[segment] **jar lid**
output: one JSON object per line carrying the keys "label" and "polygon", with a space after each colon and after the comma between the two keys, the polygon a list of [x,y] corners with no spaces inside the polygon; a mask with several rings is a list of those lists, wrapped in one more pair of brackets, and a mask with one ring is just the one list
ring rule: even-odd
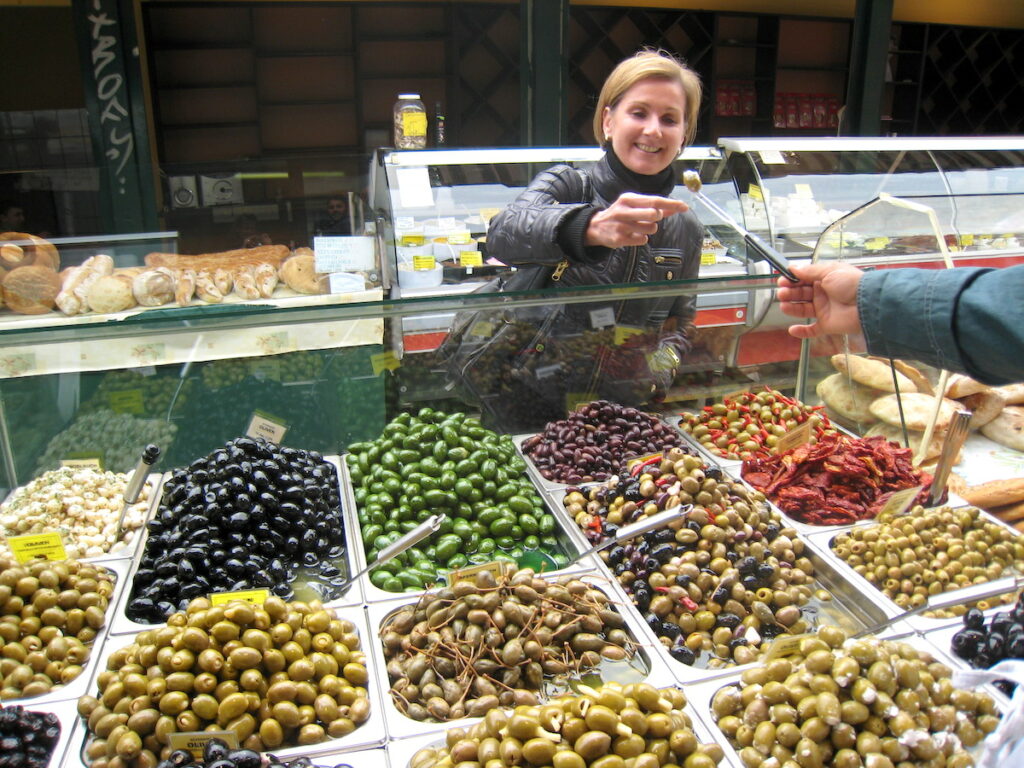
{"label": "jar lid", "polygon": [[399,94],[398,97],[400,99],[411,99],[416,100],[420,99],[420,94],[416,93],[406,93],[404,94]]}

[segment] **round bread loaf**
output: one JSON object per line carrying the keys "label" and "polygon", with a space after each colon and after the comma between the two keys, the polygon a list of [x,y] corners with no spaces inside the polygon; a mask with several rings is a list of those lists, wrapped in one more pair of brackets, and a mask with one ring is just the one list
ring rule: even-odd
{"label": "round bread loaf", "polygon": [[61,278],[53,269],[43,266],[25,266],[13,269],[3,279],[3,293],[4,303],[14,312],[24,314],[43,314],[53,309],[56,298],[61,289]]}

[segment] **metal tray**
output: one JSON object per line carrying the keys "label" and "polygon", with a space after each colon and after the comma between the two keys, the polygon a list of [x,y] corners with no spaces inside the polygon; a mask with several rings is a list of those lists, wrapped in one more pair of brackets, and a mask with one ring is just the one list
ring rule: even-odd
{"label": "metal tray", "polygon": [[[374,667],[380,676],[377,682],[384,699],[385,714],[389,733],[393,738],[434,733],[455,727],[466,727],[480,721],[482,717],[469,717],[441,722],[420,722],[403,715],[394,704],[389,693],[390,687],[383,650],[379,638],[384,621],[399,610],[414,601],[407,600],[400,604],[394,602],[371,604],[368,609],[369,623],[374,641],[373,645]],[[625,596],[605,576],[592,573],[584,573],[579,576],[585,581],[604,592],[623,617],[627,629],[639,646],[639,652],[649,671],[641,679],[654,685],[671,678],[665,665],[662,654],[657,652],[652,653],[647,640],[636,625],[636,612],[627,610],[623,603]],[[560,574],[553,574],[542,577],[549,580],[556,580]]]}
{"label": "metal tray", "polygon": [[[894,617],[904,612],[896,603],[885,596],[879,588],[857,572],[833,551],[832,543],[840,533],[825,531],[805,537],[812,547],[832,562],[835,568],[845,580],[853,583],[865,596],[869,596],[890,616]],[[931,618],[919,615],[909,617],[904,620],[913,630],[920,632],[938,629],[958,620],[957,618]],[[990,522],[995,523],[1009,531],[1016,537],[1022,533],[984,510],[979,508],[980,515]],[[1021,575],[1017,569],[1010,568],[1004,575]],[[957,590],[951,590],[941,594],[951,594]]]}
{"label": "metal tray", "polygon": [[[961,621],[942,628],[930,630],[921,634],[933,649],[933,653],[945,664],[951,668],[970,670],[974,669],[968,662],[955,655],[951,649],[952,638],[963,626]],[[987,692],[995,699],[1002,704],[1009,708],[1010,698],[992,684],[987,684],[982,687]]]}
{"label": "metal tray", "polygon": [[33,697],[4,700],[2,706],[19,705],[30,708],[61,701],[76,700],[87,691],[105,646],[115,609],[127,582],[128,561],[121,558],[93,564],[104,568],[114,575],[114,592],[109,599],[104,626],[100,629],[89,647],[89,657],[78,677],[66,684],[58,687],[45,694]]}
{"label": "metal tray", "polygon": [[[711,708],[711,703],[714,696],[720,689],[739,683],[741,672],[738,668],[729,676],[697,683],[685,689],[691,705],[699,711],[707,714],[708,727],[713,734],[712,738],[721,745],[726,755],[726,762],[740,768],[744,765],[732,743],[718,727],[714,720]],[[895,635],[884,639],[905,641],[917,648],[933,655],[937,661],[948,664],[940,652],[920,634],[913,633],[905,635]],[[993,697],[1000,711],[1007,711],[1003,700]],[[970,751],[975,756],[981,752],[983,742]]]}
{"label": "metal tray", "polygon": [[[388,746],[390,768],[408,768],[412,757],[421,749],[433,746],[442,746],[445,742],[445,734],[443,730],[430,734],[418,734],[392,740]],[[689,688],[685,688],[687,703],[683,710],[690,718],[694,733],[703,745],[721,739],[720,732],[715,731],[698,715],[699,709],[695,705]],[[719,768],[742,768],[739,762],[730,762],[728,758],[719,763]],[[669,685],[657,685],[658,688],[665,688]],[[478,721],[474,719],[470,724]]]}
{"label": "metal tray", "polygon": [[[127,580],[128,586],[123,592],[112,622],[110,634],[120,635],[140,632],[160,624],[145,624],[131,620],[125,613],[134,581],[148,537],[148,530],[140,539],[139,549],[133,558]],[[363,597],[358,580],[347,588],[345,594],[326,603],[333,607],[362,605]],[[346,525],[345,536],[345,553],[338,565],[343,566],[348,574],[356,573],[352,557],[354,539],[352,528]],[[339,461],[337,456],[324,456],[325,461],[333,465],[338,475],[343,521],[346,517],[344,507],[347,502],[339,469]],[[156,497],[162,497],[162,483]],[[163,479],[170,477],[168,472]]]}
{"label": "metal tray", "polygon": [[[269,750],[286,761],[301,756],[333,755],[382,746],[387,742],[380,687],[376,684],[376,675],[373,658],[367,647],[373,637],[367,629],[365,612],[360,608],[335,609],[338,616],[353,623],[359,634],[361,647],[366,657],[366,665],[369,678],[367,688],[371,708],[368,720],[346,736],[314,744]],[[77,723],[75,738],[67,753],[64,765],[70,768],[85,768],[89,765],[84,754],[90,737],[82,718],[76,715]],[[133,637],[111,637],[107,643],[99,665],[91,677],[88,693],[98,693],[97,682],[99,672],[107,668],[107,659],[116,651],[133,643]]]}
{"label": "metal tray", "polygon": [[[343,455],[339,463],[342,481],[343,508],[347,535],[351,536],[350,551],[353,555],[355,573],[367,567],[366,554],[362,541],[361,527],[359,522],[353,487]],[[549,494],[541,490],[537,492],[547,509],[553,516],[556,522],[555,533],[565,553],[572,559],[588,551],[589,547],[581,547],[569,533],[570,527],[566,515],[560,511]],[[411,598],[428,590],[395,593],[382,590],[371,582],[367,573],[360,578],[362,592],[367,603],[401,600],[407,601]],[[585,557],[564,568],[548,572],[552,574],[560,574],[591,570],[596,566],[592,557]]]}
{"label": "metal tray", "polygon": [[[140,543],[145,532],[145,525],[151,518],[157,505],[164,477],[161,473],[152,473],[146,476],[145,486],[150,488],[150,497],[147,508],[143,514],[142,524],[134,532],[133,540],[124,548],[114,553],[106,553],[96,556],[76,558],[81,562],[90,563],[104,563],[111,560],[129,560],[137,558],[140,550]],[[5,505],[11,496],[25,486],[21,486],[11,491],[4,500]],[[5,544],[4,551],[9,552]]]}

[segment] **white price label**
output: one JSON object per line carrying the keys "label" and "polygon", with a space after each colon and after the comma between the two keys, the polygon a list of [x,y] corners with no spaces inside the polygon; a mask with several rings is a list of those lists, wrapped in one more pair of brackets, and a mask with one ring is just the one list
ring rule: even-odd
{"label": "white price label", "polygon": [[374,238],[365,236],[317,236],[313,240],[315,258],[314,266],[316,273],[328,273],[362,271],[372,271],[375,266]]}
{"label": "white price label", "polygon": [[280,444],[288,428],[281,420],[268,414],[259,411],[255,411],[252,416],[246,431],[246,436],[253,438],[262,437],[272,442]]}
{"label": "white price label", "polygon": [[610,306],[592,310],[589,312],[590,318],[591,326],[596,329],[607,327],[611,326],[615,324],[615,316],[613,308]]}

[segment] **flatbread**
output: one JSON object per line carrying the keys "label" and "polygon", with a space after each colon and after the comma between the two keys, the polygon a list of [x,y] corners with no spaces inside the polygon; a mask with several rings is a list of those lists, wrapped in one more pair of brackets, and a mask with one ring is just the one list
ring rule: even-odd
{"label": "flatbread", "polygon": [[[868,437],[881,435],[891,442],[904,447],[902,432],[901,428],[882,422],[876,422],[863,436]],[[929,459],[937,459],[940,454],[945,436],[945,432],[934,432],[926,453],[922,460],[923,463],[927,463]],[[916,457],[923,435],[923,431],[908,430],[909,447]]]}
{"label": "flatbread", "polygon": [[[919,393],[903,393],[900,397],[907,428],[918,431],[924,431],[936,406],[936,397]],[[896,394],[890,394],[876,399],[870,406],[871,413],[881,421],[894,426],[900,426],[900,412]],[[955,412],[960,408],[960,404],[953,400],[942,398],[939,413],[935,423],[935,430],[946,430]]]}
{"label": "flatbread", "polygon": [[879,396],[879,392],[856,382],[849,382],[845,374],[837,372],[820,381],[816,388],[817,395],[828,408],[842,418],[856,423],[873,423],[878,420],[871,413],[869,409],[870,404]]}
{"label": "flatbread", "polygon": [[1024,407],[1018,406],[1006,406],[997,417],[982,427],[981,431],[984,436],[1001,445],[1019,451],[1024,451]]}
{"label": "flatbread", "polygon": [[957,399],[982,392],[991,388],[990,387],[964,374],[955,373],[950,375],[947,381],[945,396],[950,398]]}
{"label": "flatbread", "polygon": [[967,487],[960,495],[971,504],[987,509],[1017,503],[1024,502],[1024,478],[1005,478]]}
{"label": "flatbread", "polygon": [[[848,373],[853,380],[872,389],[891,393],[896,391],[893,381],[893,372],[889,365],[876,359],[840,353],[832,356],[831,361],[834,368],[841,373]],[[911,379],[897,371],[895,375],[901,392],[916,392],[916,388]]]}
{"label": "flatbread", "polygon": [[972,414],[969,424],[969,429],[979,429],[999,415],[1006,404],[1005,398],[997,390],[989,388],[983,391],[961,398],[960,401]]}
{"label": "flatbread", "polygon": [[907,376],[914,384],[918,392],[931,395],[934,395],[934,388],[928,379],[922,371],[916,367],[902,360],[894,359],[892,362],[897,371]]}
{"label": "flatbread", "polygon": [[1024,383],[1016,383],[994,388],[1002,394],[1008,405],[1012,405],[1024,403]]}

